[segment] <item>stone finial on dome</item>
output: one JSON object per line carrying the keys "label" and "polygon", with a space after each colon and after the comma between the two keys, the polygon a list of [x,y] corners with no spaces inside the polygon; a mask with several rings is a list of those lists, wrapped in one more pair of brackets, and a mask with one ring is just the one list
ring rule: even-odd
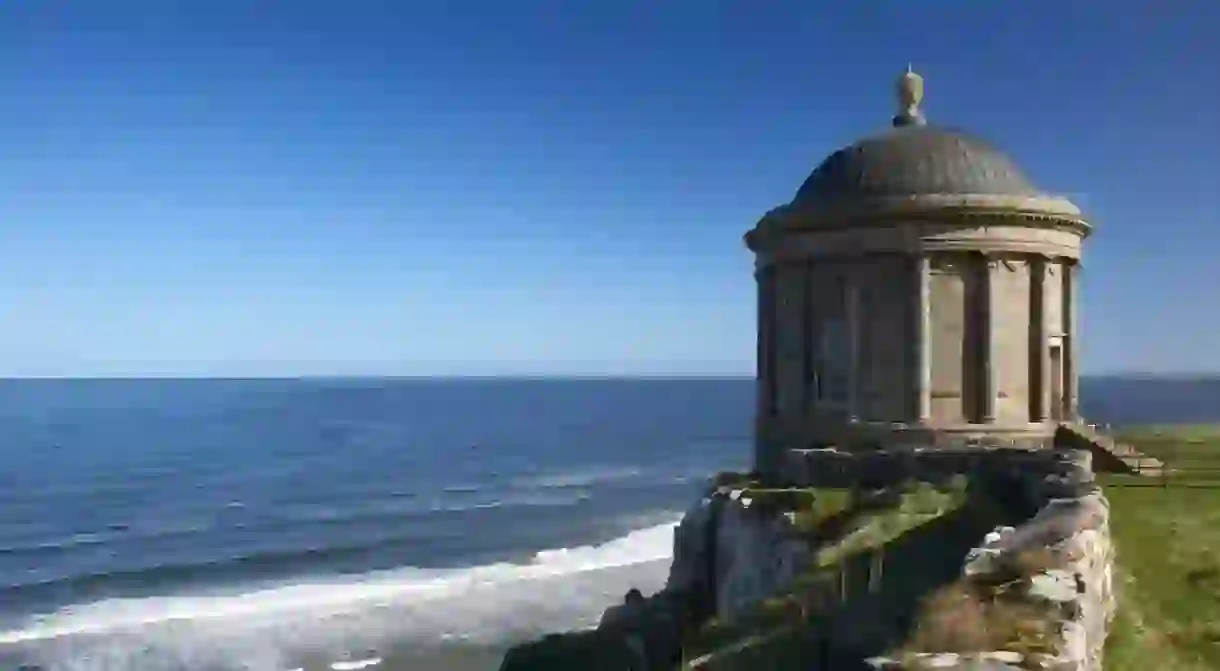
{"label": "stone finial on dome", "polygon": [[909,63],[907,69],[899,78],[896,86],[899,105],[899,112],[893,119],[893,126],[898,127],[913,125],[924,125],[926,122],[918,107],[923,98],[924,88],[923,78],[912,70]]}

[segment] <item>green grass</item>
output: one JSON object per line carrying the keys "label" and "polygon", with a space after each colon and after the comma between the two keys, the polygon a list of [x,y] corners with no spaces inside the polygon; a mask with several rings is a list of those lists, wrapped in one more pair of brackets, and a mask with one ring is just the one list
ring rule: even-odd
{"label": "green grass", "polygon": [[[1165,487],[1132,487],[1130,478],[1103,476],[1101,480],[1111,504],[1111,527],[1117,547],[1119,609],[1107,643],[1106,668],[1115,671],[1150,669],[1192,670],[1220,668],[1220,487],[1191,487],[1200,482],[1181,474],[1170,479]],[[1220,426],[1212,425],[1142,427],[1122,431],[1117,437],[1149,455],[1181,463],[1183,468],[1220,469]]]}
{"label": "green grass", "polygon": [[813,533],[827,520],[842,514],[851,508],[854,502],[854,493],[848,488],[764,488],[756,486],[748,486],[740,491],[740,498],[749,500],[753,509],[774,512],[794,512],[794,525],[798,530]]}
{"label": "green grass", "polygon": [[[1110,671],[1190,671],[1220,668],[1220,424],[1129,427],[1116,432],[1115,437],[1149,456],[1161,459],[1177,471],[1167,480],[1116,475],[1099,475],[1112,509],[1111,525],[1118,552],[1115,580],[1119,606],[1106,646],[1105,667]],[[775,630],[777,624],[795,619],[782,596],[758,609],[767,615],[740,629],[723,627],[718,643],[724,644],[746,635]],[[809,512],[811,523],[825,518],[848,498],[822,495],[825,512]],[[811,583],[833,570],[819,561],[819,569],[810,573]],[[754,668],[765,668],[766,656],[751,655]],[[772,659],[781,655],[773,649],[785,643],[782,635],[770,644]],[[887,522],[874,520],[873,534]]]}
{"label": "green grass", "polygon": [[906,488],[897,504],[872,514],[842,540],[817,554],[817,566],[823,568],[833,566],[850,556],[880,548],[910,530],[961,506],[966,500],[964,485],[959,489],[956,482],[949,488],[940,489],[924,482]]}
{"label": "green grass", "polygon": [[1220,439],[1220,424],[1180,424],[1176,425],[1145,425],[1120,429],[1116,431],[1116,438],[1122,440],[1137,441],[1160,440],[1168,439],[1176,441],[1189,441],[1193,439],[1199,439],[1215,441]]}

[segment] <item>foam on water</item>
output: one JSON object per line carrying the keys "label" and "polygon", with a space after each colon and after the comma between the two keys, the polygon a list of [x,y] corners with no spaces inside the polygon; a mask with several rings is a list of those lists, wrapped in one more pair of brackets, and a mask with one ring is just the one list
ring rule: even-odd
{"label": "foam on water", "polygon": [[639,478],[647,469],[631,467],[595,467],[574,471],[559,472],[524,478],[513,479],[512,484],[517,487],[527,488],[558,489],[577,487],[587,487],[599,484]]}
{"label": "foam on water", "polygon": [[[604,608],[617,600],[630,585],[653,591],[663,585],[676,521],[672,519],[600,545],[539,551],[527,564],[500,563],[462,569],[398,569],[343,579],[310,581],[237,592],[109,600],[72,606],[30,618],[0,632],[0,653],[16,652],[53,671],[154,671],[188,669],[245,669],[251,671],[281,671],[299,666],[301,658],[325,656],[333,662],[353,651],[372,652],[405,642],[423,645],[455,640],[489,642],[512,640],[546,631],[592,626]],[[379,659],[374,653],[362,659]]]}

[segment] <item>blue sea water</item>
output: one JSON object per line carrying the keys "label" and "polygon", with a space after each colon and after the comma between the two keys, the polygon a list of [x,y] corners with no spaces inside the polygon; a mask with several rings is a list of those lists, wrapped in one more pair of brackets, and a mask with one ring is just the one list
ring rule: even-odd
{"label": "blue sea water", "polygon": [[[649,591],[663,584],[672,548],[672,526],[710,473],[748,464],[753,391],[750,380],[352,380],[110,380],[0,381],[0,669],[27,663],[64,671],[280,671],[353,668],[402,669],[495,669],[504,646],[525,636],[589,625],[631,585]],[[1098,422],[1211,421],[1220,417],[1220,380],[1084,380],[1084,411]]]}
{"label": "blue sea water", "polygon": [[672,526],[709,473],[748,462],[752,388],[743,380],[364,380],[100,380],[0,381],[0,663],[36,663],[47,669],[99,670],[250,669],[277,671],[399,656],[427,658],[432,647],[444,647],[446,661],[479,648],[490,658],[508,642],[544,631],[588,625],[632,584],[655,588],[663,582],[672,548]]}

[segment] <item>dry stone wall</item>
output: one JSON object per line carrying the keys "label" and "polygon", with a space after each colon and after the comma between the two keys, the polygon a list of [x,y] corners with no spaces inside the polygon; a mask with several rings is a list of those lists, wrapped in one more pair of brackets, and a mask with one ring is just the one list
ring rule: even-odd
{"label": "dry stone wall", "polygon": [[949,651],[921,650],[896,659],[878,658],[869,661],[875,669],[895,670],[900,669],[1053,669],[1057,671],[1102,671],[1103,649],[1116,606],[1113,584],[1115,553],[1109,530],[1109,505],[1099,488],[1087,484],[1087,454],[1066,460],[1074,466],[1076,472],[1036,479],[1031,488],[1041,496],[1042,507],[1030,521],[1015,528],[1002,526],[991,533],[966,557],[963,567],[964,580],[1004,586],[1009,596],[1043,618],[1041,631],[1051,632],[1046,639],[1033,640],[1009,650]]}

